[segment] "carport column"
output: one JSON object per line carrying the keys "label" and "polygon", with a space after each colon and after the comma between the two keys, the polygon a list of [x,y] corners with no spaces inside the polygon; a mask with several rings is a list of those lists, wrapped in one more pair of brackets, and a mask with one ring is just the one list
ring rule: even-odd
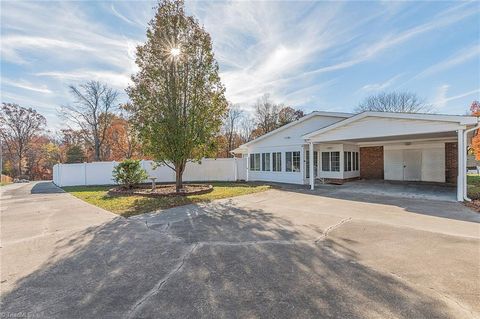
{"label": "carport column", "polygon": [[314,174],[314,153],[313,142],[310,142],[309,145],[309,168],[310,186],[311,190],[314,190],[315,179]]}
{"label": "carport column", "polygon": [[457,138],[458,144],[457,148],[458,164],[457,162],[458,167],[457,176],[457,201],[462,201],[464,200],[463,195],[463,182],[465,177],[464,164],[464,153],[465,153],[464,149],[465,149],[463,137],[463,129],[459,129],[457,132],[458,136]]}

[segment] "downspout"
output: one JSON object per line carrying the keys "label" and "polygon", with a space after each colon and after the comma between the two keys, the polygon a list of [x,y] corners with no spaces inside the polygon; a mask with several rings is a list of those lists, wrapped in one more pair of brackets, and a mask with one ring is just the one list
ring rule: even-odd
{"label": "downspout", "polygon": [[463,170],[462,174],[464,174],[462,182],[463,182],[463,196],[464,200],[468,201],[472,201],[471,200],[467,195],[467,178],[466,174],[467,168],[467,159],[468,155],[467,150],[467,134],[472,131],[474,131],[480,129],[480,125],[478,122],[476,126],[469,129],[464,130],[463,137],[464,150],[462,151],[464,154],[464,158],[462,170]]}

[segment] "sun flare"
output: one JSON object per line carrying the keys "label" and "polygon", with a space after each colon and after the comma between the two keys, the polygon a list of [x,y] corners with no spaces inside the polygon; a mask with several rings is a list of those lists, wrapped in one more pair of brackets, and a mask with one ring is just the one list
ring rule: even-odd
{"label": "sun flare", "polygon": [[174,48],[176,47],[170,49],[170,54],[174,57],[178,57],[180,55],[181,51],[179,48]]}

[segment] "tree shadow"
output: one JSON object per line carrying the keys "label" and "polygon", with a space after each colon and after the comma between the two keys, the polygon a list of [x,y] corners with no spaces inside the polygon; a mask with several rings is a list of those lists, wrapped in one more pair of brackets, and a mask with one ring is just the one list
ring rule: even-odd
{"label": "tree shadow", "polygon": [[[6,316],[25,312],[37,317],[54,318],[116,318],[120,317],[145,318],[254,317],[285,318],[353,318],[370,317],[423,318],[447,318],[455,314],[447,305],[391,275],[382,273],[358,263],[356,253],[342,245],[342,240],[328,238],[318,241],[316,235],[306,235],[289,221],[259,209],[241,209],[228,202],[205,206],[192,205],[187,209],[201,211],[197,217],[150,225],[139,220],[118,218],[100,226],[92,227],[56,242],[54,254],[36,271],[18,281],[13,289],[2,296],[1,315]],[[309,226],[318,237],[325,235],[319,227]]]}

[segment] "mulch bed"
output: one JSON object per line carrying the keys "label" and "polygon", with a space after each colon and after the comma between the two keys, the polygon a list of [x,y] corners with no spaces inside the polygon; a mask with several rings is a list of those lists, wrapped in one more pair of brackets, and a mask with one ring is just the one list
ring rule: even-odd
{"label": "mulch bed", "polygon": [[152,192],[151,185],[142,185],[135,187],[131,189],[127,189],[122,187],[116,187],[109,190],[108,195],[118,196],[141,195],[139,196],[154,197],[175,196],[179,196],[198,195],[208,193],[213,191],[213,186],[206,184],[184,184],[183,188],[180,192],[176,192],[176,188],[175,184],[163,184],[159,185],[156,185],[156,189]]}
{"label": "mulch bed", "polygon": [[476,199],[474,199],[470,202],[467,202],[466,200],[465,204],[466,206],[476,211],[476,212],[480,212],[480,200]]}

